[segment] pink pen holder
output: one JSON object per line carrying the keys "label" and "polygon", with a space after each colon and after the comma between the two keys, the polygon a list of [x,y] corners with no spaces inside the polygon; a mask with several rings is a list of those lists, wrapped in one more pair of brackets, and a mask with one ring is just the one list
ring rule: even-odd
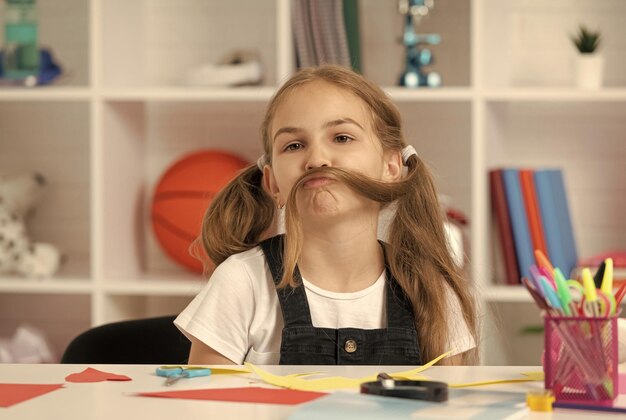
{"label": "pink pen holder", "polygon": [[618,394],[618,359],[617,316],[592,318],[582,317],[558,317],[546,316],[544,320],[545,324],[545,357],[544,361],[545,389],[552,389],[556,403],[566,403],[588,405],[611,405]]}

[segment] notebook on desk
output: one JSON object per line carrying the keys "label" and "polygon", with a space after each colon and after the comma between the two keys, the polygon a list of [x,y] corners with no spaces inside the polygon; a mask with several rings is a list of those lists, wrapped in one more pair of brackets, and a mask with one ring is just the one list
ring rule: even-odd
{"label": "notebook on desk", "polygon": [[474,419],[479,420],[525,418],[529,412],[525,402],[525,394],[519,393],[463,389],[449,389],[449,401],[443,403],[342,392],[333,393],[309,403],[303,404],[290,416],[288,420],[343,420],[350,418],[365,420],[394,418],[401,419]]}

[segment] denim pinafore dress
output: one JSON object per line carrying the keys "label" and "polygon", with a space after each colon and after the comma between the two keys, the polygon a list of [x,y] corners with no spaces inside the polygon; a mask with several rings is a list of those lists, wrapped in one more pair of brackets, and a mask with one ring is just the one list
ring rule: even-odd
{"label": "denim pinafore dress", "polygon": [[[409,300],[387,270],[386,293],[387,327],[381,329],[333,328],[318,328],[313,326],[309,306],[299,270],[296,266],[294,274],[298,286],[276,289],[284,321],[279,364],[295,365],[421,365],[422,361],[420,356],[412,308]],[[279,284],[283,271],[283,234],[263,241],[260,245],[263,250],[275,284]]]}

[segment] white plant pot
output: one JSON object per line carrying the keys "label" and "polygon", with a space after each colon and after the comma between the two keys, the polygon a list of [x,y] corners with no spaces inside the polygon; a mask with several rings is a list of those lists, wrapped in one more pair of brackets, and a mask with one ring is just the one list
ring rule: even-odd
{"label": "white plant pot", "polygon": [[595,54],[580,54],[577,58],[577,87],[584,89],[597,89],[601,88],[603,80],[603,76],[604,60],[602,56]]}

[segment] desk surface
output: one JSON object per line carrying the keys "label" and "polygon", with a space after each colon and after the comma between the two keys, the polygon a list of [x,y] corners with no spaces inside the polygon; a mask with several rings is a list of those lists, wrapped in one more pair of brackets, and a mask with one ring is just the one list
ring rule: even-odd
{"label": "desk surface", "polygon": [[[202,418],[237,419],[283,419],[298,407],[267,404],[234,403],[139,397],[130,394],[138,392],[149,392],[198,388],[213,388],[259,386],[270,386],[258,381],[254,374],[220,375],[182,380],[167,389],[163,385],[163,379],[154,374],[156,366],[148,365],[54,365],[0,364],[0,383],[65,384],[64,388],[7,408],[0,408],[0,419],[60,419],[69,420],[78,419],[119,420],[123,419],[176,420]],[[462,383],[483,380],[519,378],[521,372],[538,371],[540,367],[484,366],[479,367],[432,367],[423,373],[432,379],[455,383]],[[394,372],[406,369],[402,367],[361,366],[357,367],[338,366],[263,366],[270,372],[283,375],[296,372],[321,371],[334,375],[356,378],[383,371]],[[87,366],[113,373],[129,375],[133,381],[89,383],[66,383],[64,379],[68,374],[83,371]],[[551,413],[530,413],[529,419],[566,419],[617,418],[615,414],[600,415],[595,413],[571,410],[564,410]],[[523,392],[542,389],[544,383],[538,382],[490,385],[484,389]]]}

